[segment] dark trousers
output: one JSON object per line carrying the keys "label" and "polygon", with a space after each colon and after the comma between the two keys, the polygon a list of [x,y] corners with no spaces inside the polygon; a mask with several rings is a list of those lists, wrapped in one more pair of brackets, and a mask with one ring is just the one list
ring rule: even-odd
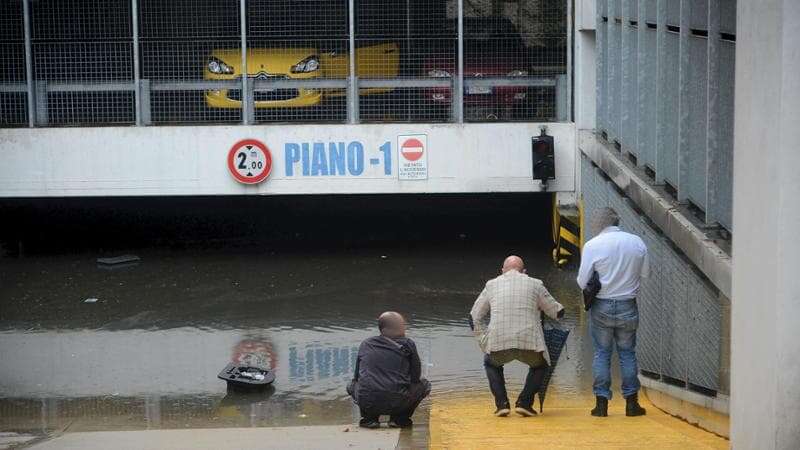
{"label": "dark trousers", "polygon": [[509,404],[503,369],[503,365],[513,360],[517,360],[528,365],[529,369],[524,386],[516,402],[518,406],[532,407],[534,394],[539,390],[548,365],[540,351],[512,349],[486,354],[484,358],[484,365],[491,391],[495,399],[496,408],[500,408]]}
{"label": "dark trousers", "polygon": [[381,415],[390,415],[391,420],[406,419],[411,417],[416,409],[423,399],[429,395],[431,390],[431,385],[429,381],[425,379],[421,379],[419,383],[411,384],[408,389],[398,393],[374,392],[359,390],[358,382],[352,383],[348,386],[347,391],[359,407],[362,418],[371,419],[376,419]]}

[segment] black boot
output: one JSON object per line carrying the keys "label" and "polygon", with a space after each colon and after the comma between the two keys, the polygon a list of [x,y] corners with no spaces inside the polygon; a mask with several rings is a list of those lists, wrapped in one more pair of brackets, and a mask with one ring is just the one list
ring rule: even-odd
{"label": "black boot", "polygon": [[591,411],[591,415],[597,417],[607,417],[608,403],[608,399],[604,397],[600,396],[596,396],[596,404],[595,408]]}
{"label": "black boot", "polygon": [[634,394],[626,398],[626,416],[631,417],[637,416],[641,416],[646,414],[646,410],[638,404],[638,394]]}

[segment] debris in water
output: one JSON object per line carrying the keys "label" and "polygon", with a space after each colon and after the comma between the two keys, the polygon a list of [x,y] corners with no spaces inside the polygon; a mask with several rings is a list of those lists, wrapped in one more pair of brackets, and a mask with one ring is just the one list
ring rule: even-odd
{"label": "debris in water", "polygon": [[111,270],[125,268],[138,265],[141,260],[137,255],[121,255],[121,256],[102,258],[97,258],[97,267],[102,269]]}
{"label": "debris in water", "polygon": [[113,257],[101,258],[97,258],[97,263],[100,264],[111,265],[124,264],[128,263],[137,262],[141,260],[137,255],[124,255]]}
{"label": "debris in water", "polygon": [[98,301],[98,298],[88,298],[84,300],[84,303],[94,303]]}
{"label": "debris in water", "polygon": [[297,416],[300,418],[306,418],[307,416],[308,415],[302,413]]}
{"label": "debris in water", "polygon": [[381,255],[381,259],[386,259],[389,257],[386,255]]}

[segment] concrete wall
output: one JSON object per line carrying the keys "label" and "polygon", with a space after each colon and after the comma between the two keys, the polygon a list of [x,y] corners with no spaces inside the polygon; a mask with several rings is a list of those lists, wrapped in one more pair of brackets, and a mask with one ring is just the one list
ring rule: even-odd
{"label": "concrete wall", "polygon": [[732,384],[731,388],[732,446],[737,449],[795,449],[800,447],[800,277],[800,239],[796,236],[800,222],[800,153],[797,148],[800,137],[800,37],[797,30],[800,22],[800,3],[796,0],[739,0],[737,13],[738,29],[736,57],[734,180],[734,214],[732,328]]}
{"label": "concrete wall", "polygon": [[[539,123],[507,123],[503,124],[437,125],[394,124],[390,125],[304,125],[70,128],[0,129],[0,197],[115,196],[166,195],[211,195],[361,193],[422,193],[531,192],[540,191],[540,182],[532,180],[531,137],[539,134]],[[342,143],[345,147],[356,141],[363,149],[363,171],[346,171],[345,175],[304,174],[302,159],[286,166],[287,144],[308,144],[313,159],[313,143],[323,143],[326,160],[329,143]],[[257,185],[243,185],[234,180],[227,167],[227,157],[232,145],[244,138],[255,138],[265,143],[272,153],[273,169],[268,179]],[[551,191],[575,191],[575,126],[569,123],[548,123],[548,133],[556,138],[556,179],[548,186]],[[427,136],[428,174],[425,180],[403,181],[398,179],[398,135],[423,134]],[[387,142],[391,147],[387,153],[380,150]],[[392,161],[387,169],[386,157]]]}

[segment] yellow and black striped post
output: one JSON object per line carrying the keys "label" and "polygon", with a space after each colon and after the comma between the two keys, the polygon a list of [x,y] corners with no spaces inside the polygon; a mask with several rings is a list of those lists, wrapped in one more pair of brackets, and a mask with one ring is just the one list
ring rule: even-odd
{"label": "yellow and black striped post", "polygon": [[561,268],[575,257],[579,256],[582,246],[583,237],[581,227],[582,208],[578,204],[578,207],[561,206],[554,199],[553,204],[553,239],[555,246],[552,255],[554,263]]}

